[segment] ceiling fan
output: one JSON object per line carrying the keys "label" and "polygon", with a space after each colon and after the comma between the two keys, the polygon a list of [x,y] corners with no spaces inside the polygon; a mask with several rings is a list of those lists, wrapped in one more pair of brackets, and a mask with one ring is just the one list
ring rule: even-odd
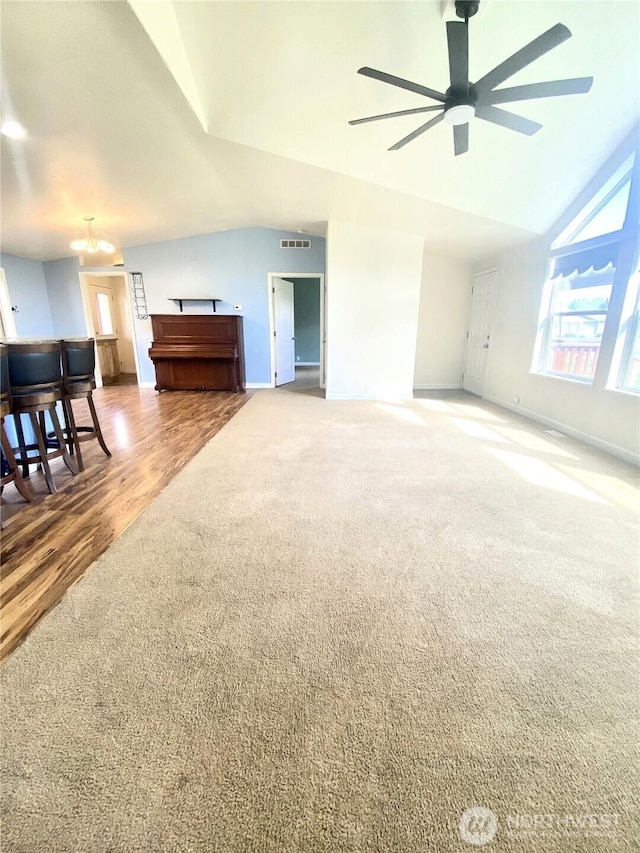
{"label": "ceiling fan", "polygon": [[456,14],[465,22],[446,22],[451,86],[444,93],[369,67],[360,68],[357,73],[424,96],[440,103],[434,105],[377,115],[350,121],[350,126],[396,117],[437,111],[437,115],[394,144],[389,150],[398,150],[444,120],[453,127],[455,156],[467,153],[469,146],[469,121],[475,117],[527,135],[532,135],[542,128],[541,124],[495,106],[504,103],[589,92],[594,78],[586,77],[529,84],[503,89],[494,88],[572,36],[567,26],[557,24],[539,36],[474,83],[469,82],[468,19],[477,13],[480,0],[455,0]]}

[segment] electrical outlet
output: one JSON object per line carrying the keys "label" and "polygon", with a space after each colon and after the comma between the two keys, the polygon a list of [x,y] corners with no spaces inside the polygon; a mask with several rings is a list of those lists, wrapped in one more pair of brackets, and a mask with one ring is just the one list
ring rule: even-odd
{"label": "electrical outlet", "polygon": [[235,304],[233,309],[239,311],[242,310],[242,305],[240,304]]}

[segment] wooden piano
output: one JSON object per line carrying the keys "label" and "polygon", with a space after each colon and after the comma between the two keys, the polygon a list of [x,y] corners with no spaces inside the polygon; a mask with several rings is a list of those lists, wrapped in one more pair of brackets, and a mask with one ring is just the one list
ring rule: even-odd
{"label": "wooden piano", "polygon": [[242,317],[237,315],[210,315],[157,314],[151,315],[153,339],[148,355],[154,363],[156,375],[156,390],[225,390],[239,392],[244,389],[244,366],[242,324]]}

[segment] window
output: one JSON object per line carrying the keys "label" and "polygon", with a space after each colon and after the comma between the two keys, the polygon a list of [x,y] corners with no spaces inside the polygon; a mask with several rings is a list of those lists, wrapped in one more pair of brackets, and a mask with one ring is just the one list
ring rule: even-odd
{"label": "window", "polygon": [[552,275],[553,289],[551,309],[547,321],[548,331],[545,350],[544,372],[562,375],[577,379],[590,380],[594,377],[612,289],[615,267],[610,263],[602,270],[595,271],[592,267],[582,273],[575,269],[565,274]]}
{"label": "window", "polygon": [[620,231],[624,224],[629,198],[634,157],[632,153],[624,162],[594,195],[590,201],[560,234],[552,244],[553,250],[588,240],[595,237]]}
{"label": "window", "polygon": [[[632,253],[629,248],[638,241],[637,213],[639,186],[637,156],[627,150],[607,178],[594,188],[592,195],[551,244],[547,278],[545,285],[533,369],[541,373],[589,383],[595,382],[597,373],[602,376],[617,371],[617,377],[609,376],[609,386],[640,393],[639,313],[635,295],[626,317],[620,306],[628,303]],[[603,364],[600,356],[604,343],[607,355]]]}

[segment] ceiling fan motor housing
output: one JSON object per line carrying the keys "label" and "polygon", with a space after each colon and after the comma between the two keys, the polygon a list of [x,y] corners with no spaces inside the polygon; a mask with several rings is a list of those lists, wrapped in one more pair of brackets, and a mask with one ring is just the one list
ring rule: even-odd
{"label": "ceiling fan motor housing", "polygon": [[478,12],[480,0],[456,0],[455,5],[455,10],[458,17],[466,20],[474,16]]}

